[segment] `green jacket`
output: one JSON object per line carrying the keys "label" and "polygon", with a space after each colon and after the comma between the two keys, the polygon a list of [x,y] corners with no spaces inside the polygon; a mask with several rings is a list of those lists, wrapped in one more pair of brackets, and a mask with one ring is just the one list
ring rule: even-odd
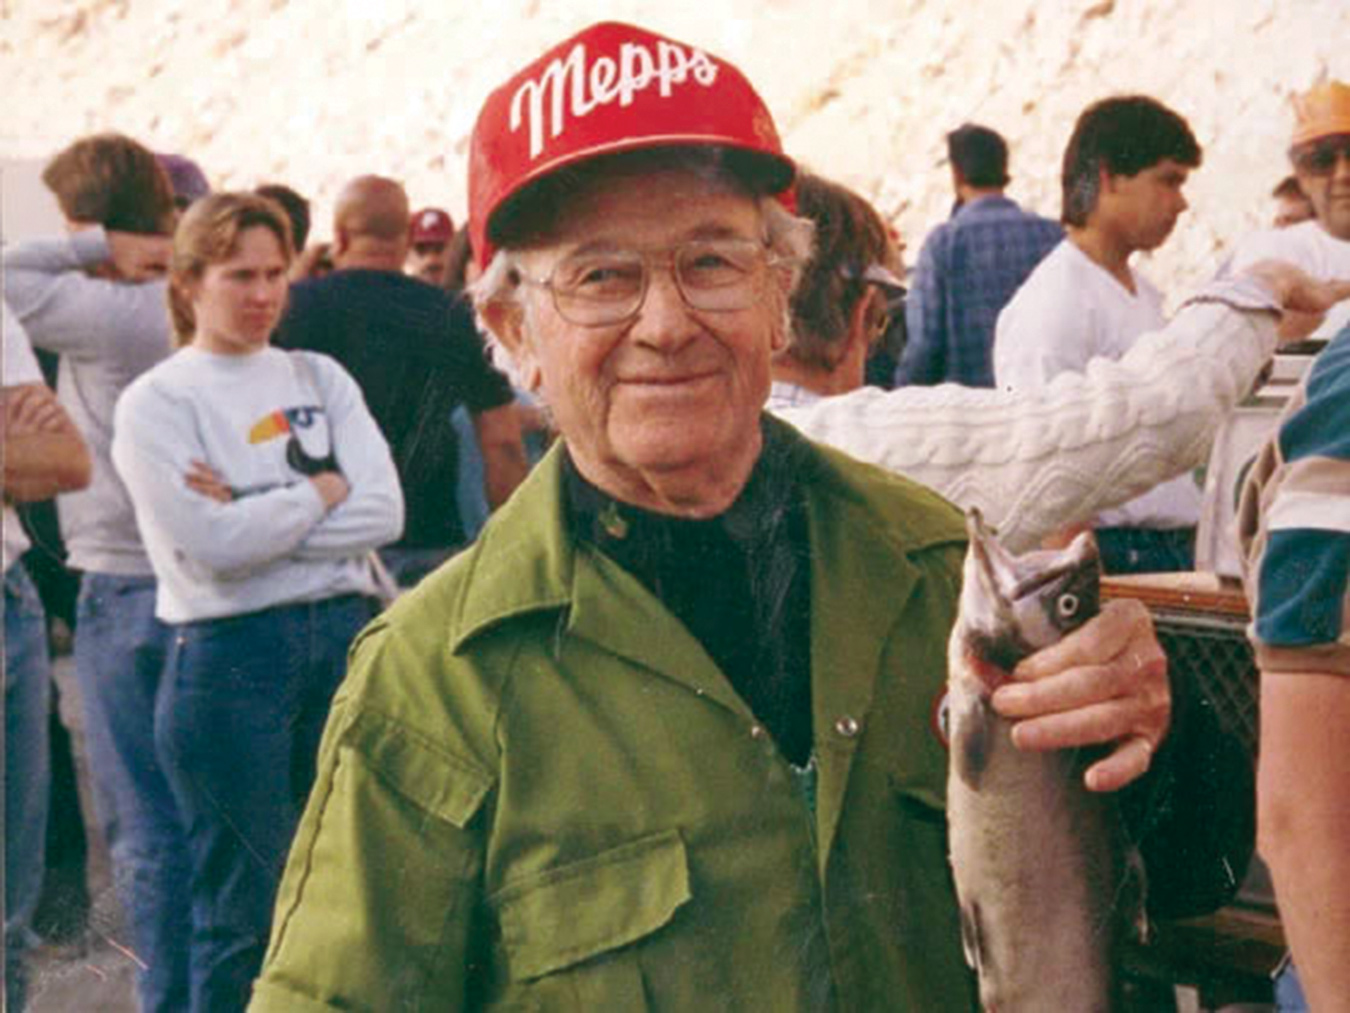
{"label": "green jacket", "polygon": [[600,553],[577,545],[564,528],[560,460],[556,451],[488,525],[476,545],[397,603],[359,639],[326,732],[317,780],[282,882],[271,944],[252,1010],[521,1010],[974,1010],[973,982],[961,957],[957,912],[946,857],[944,802],[947,759],[933,720],[944,688],[946,640],[954,618],[965,532],[958,512],[929,491],[820,447],[803,475],[812,550],[812,676],[817,789],[814,819],[796,774],[696,640],[639,582]]}

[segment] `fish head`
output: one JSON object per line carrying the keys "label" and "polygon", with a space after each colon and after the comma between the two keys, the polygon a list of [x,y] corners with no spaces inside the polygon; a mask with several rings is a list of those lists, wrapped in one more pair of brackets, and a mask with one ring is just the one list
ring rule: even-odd
{"label": "fish head", "polygon": [[956,635],[961,638],[962,650],[973,660],[994,668],[992,674],[979,664],[974,669],[984,681],[997,680],[1026,656],[1052,644],[1093,617],[1099,609],[1100,558],[1094,537],[1088,531],[1079,535],[1064,549],[1034,551],[1015,556],[1002,546],[975,509],[966,517],[969,539]]}

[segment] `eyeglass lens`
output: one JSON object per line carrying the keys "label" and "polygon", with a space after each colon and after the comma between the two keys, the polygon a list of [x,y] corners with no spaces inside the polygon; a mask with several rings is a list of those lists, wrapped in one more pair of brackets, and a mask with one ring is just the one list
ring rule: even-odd
{"label": "eyeglass lens", "polygon": [[1313,146],[1295,156],[1300,170],[1313,175],[1329,175],[1335,170],[1338,160],[1344,158],[1350,161],[1350,135],[1315,142]]}
{"label": "eyeglass lens", "polygon": [[650,275],[649,260],[668,260],[683,300],[692,308],[709,311],[743,310],[753,302],[758,271],[765,261],[765,246],[752,240],[692,240],[671,250],[647,255],[631,250],[589,251],[566,258],[555,269],[550,280],[555,303],[564,318],[584,326],[620,322],[636,313],[644,299]]}

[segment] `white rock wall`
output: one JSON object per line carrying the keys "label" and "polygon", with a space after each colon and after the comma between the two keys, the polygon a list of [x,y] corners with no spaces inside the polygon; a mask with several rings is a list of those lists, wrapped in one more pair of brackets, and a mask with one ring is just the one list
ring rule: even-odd
{"label": "white rock wall", "polygon": [[699,7],[639,0],[494,0],[0,0],[0,70],[6,109],[0,120],[0,158],[43,156],[85,131],[122,129],[160,150],[184,151],[199,160],[218,187],[243,187],[267,180],[287,181],[316,200],[316,232],[324,234],[336,188],[358,172],[380,172],[405,179],[415,204],[437,203],[463,218],[465,149],[473,120],[486,91],[548,45],[600,17],[633,20],[734,60],[766,96],[792,153],[816,170],[857,187],[901,227],[913,255],[927,230],[946,215],[950,198],[942,135],[960,121],[977,120],[1004,132],[1013,148],[1013,196],[1051,216],[1057,214],[1059,156],[1078,110],[1100,96],[1129,91],[1150,92],[1188,117],[1205,148],[1205,164],[1188,188],[1192,209],[1148,269],[1172,293],[1208,273],[1234,240],[1269,217],[1268,191],[1285,172],[1290,96],[1324,75],[1350,79],[1350,0],[966,0],[725,0]]}

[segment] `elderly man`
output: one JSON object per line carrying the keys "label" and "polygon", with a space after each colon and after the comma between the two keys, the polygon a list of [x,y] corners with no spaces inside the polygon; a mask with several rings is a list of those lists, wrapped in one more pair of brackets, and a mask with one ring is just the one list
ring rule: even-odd
{"label": "elderly man", "polygon": [[[1293,99],[1294,123],[1289,152],[1296,182],[1313,206],[1314,218],[1297,224],[1254,233],[1239,244],[1233,259],[1233,269],[1241,269],[1265,258],[1288,260],[1318,279],[1350,276],[1350,84],[1333,80],[1319,84]],[[1350,321],[1350,302],[1343,302],[1327,314],[1312,314],[1287,320],[1283,328],[1292,335],[1332,338]]]}
{"label": "elderly man", "polygon": [[[603,24],[558,45],[491,95],[477,121],[471,149],[470,230],[485,272],[477,291],[481,314],[552,410],[564,439],[488,525],[478,543],[389,610],[358,644],[325,739],[317,785],[290,859],[255,1009],[669,1009],[974,1009],[946,864],[943,804],[947,757],[932,718],[941,700],[965,534],[958,513],[931,493],[817,446],[762,413],[808,228],[781,203],[794,178],[765,107],[735,67],[693,48],[625,25]],[[1167,763],[1169,727],[1181,720],[1142,608],[1117,604],[1037,666],[1039,678],[997,697],[1025,749],[1108,744],[1088,776],[1091,788],[1112,791]],[[1187,846],[1156,849],[1200,878],[1223,863],[1203,825]],[[1150,814],[1159,825],[1190,812],[1189,799]],[[1158,789],[1162,768],[1140,782]]]}

